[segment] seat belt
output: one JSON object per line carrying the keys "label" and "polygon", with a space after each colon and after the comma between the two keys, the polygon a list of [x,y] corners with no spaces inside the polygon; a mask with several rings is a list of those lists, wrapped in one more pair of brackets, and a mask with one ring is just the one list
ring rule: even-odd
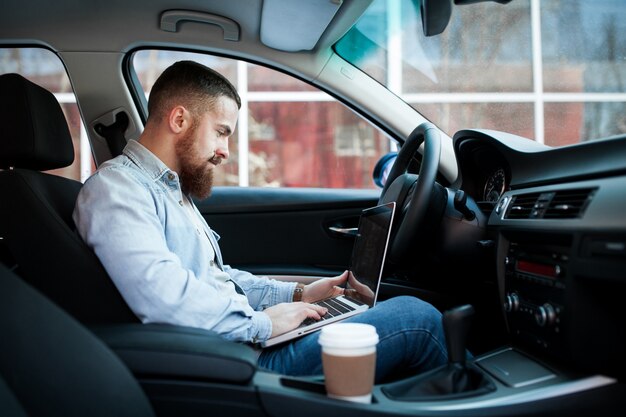
{"label": "seat belt", "polygon": [[101,123],[94,124],[94,130],[105,139],[112,157],[121,155],[127,141],[124,135],[128,128],[129,124],[129,118],[125,111],[121,111],[115,114],[115,122],[108,126]]}

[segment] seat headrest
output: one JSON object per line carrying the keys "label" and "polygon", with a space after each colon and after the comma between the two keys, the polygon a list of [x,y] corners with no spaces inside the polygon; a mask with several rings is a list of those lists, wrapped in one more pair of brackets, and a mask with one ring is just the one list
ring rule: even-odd
{"label": "seat headrest", "polygon": [[38,170],[48,170],[66,167],[74,161],[74,149],[66,119],[58,102],[52,93],[17,74],[2,74],[0,78],[0,168],[5,169],[11,167]]}

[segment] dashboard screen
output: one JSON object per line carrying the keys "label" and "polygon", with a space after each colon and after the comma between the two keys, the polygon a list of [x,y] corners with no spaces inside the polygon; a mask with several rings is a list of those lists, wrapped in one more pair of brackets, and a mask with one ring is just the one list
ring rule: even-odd
{"label": "dashboard screen", "polygon": [[542,264],[534,262],[523,260],[517,260],[516,267],[517,271],[522,272],[529,273],[552,279],[557,279],[557,266],[555,265]]}

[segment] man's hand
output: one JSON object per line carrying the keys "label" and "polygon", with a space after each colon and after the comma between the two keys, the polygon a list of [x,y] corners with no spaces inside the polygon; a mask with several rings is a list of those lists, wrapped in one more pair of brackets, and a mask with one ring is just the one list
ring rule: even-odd
{"label": "man's hand", "polygon": [[319,306],[301,302],[295,302],[291,303],[281,303],[265,309],[264,312],[270,317],[272,324],[272,337],[285,333],[296,328],[307,318],[312,318],[316,320],[320,320],[322,316],[327,313],[327,309]]}
{"label": "man's hand", "polygon": [[353,274],[350,271],[348,281],[350,288],[344,291],[344,295],[354,298],[372,306],[374,302],[374,292],[367,286],[359,282]]}
{"label": "man's hand", "polygon": [[331,278],[326,278],[318,280],[304,287],[302,297],[302,301],[310,303],[318,301],[327,298],[344,294],[344,288],[338,286],[345,284],[348,278],[348,271],[344,271],[341,275]]}

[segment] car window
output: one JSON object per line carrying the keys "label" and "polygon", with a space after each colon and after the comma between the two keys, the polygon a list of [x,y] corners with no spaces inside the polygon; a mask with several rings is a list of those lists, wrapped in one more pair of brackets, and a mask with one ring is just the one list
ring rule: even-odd
{"label": "car window", "polygon": [[215,185],[263,186],[276,187],[370,188],[376,188],[372,178],[373,168],[381,156],[389,152],[392,146],[389,138],[377,128],[329,95],[298,79],[274,70],[242,61],[202,54],[160,50],[144,50],[134,53],[132,65],[143,90],[147,97],[156,79],[164,69],[176,61],[190,59],[211,67],[225,76],[236,86],[242,99],[242,105],[237,128],[231,140],[229,161],[216,171]]}
{"label": "car window", "polygon": [[517,0],[505,5],[492,2],[455,7],[449,25],[440,36],[424,37],[418,9],[420,2],[409,0],[395,1],[375,0],[355,25],[334,47],[337,53],[393,91],[422,114],[450,135],[462,128],[484,128],[501,130],[527,137],[551,146],[561,146],[626,133],[626,50],[620,41],[626,37],[626,11],[623,0]]}
{"label": "car window", "polygon": [[17,73],[53,93],[60,105],[67,120],[72,138],[75,152],[74,162],[69,166],[64,168],[48,171],[48,173],[84,182],[95,171],[95,165],[86,133],[79,112],[75,95],[64,67],[58,56],[49,50],[41,48],[0,48],[0,74],[11,73]]}

